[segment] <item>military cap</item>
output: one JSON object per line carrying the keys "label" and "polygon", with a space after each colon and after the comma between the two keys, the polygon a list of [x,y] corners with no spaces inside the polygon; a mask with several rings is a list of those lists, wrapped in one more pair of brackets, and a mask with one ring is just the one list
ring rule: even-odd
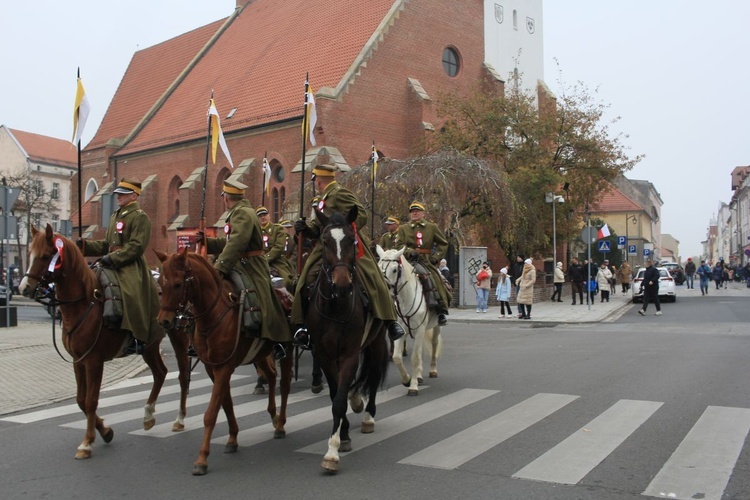
{"label": "military cap", "polygon": [[418,202],[415,201],[410,204],[409,209],[410,212],[415,210],[424,211],[425,211],[425,207],[422,203]]}
{"label": "military cap", "polygon": [[314,196],[311,203],[312,206],[317,206],[320,200],[320,197],[318,196]]}
{"label": "military cap", "polygon": [[320,176],[321,177],[334,177],[337,170],[337,166],[330,164],[320,164],[313,167],[312,173],[314,177]]}
{"label": "military cap", "polygon": [[294,226],[294,225],[292,221],[287,219],[282,219],[284,220],[279,221],[279,225],[283,226],[281,227],[290,228]]}
{"label": "military cap", "polygon": [[248,186],[240,182],[228,179],[223,182],[223,193],[235,195],[244,195],[246,190]]}
{"label": "military cap", "polygon": [[396,218],[391,216],[386,219],[385,224],[388,225],[396,224],[400,224],[400,221]]}
{"label": "military cap", "polygon": [[134,193],[140,196],[141,192],[141,183],[130,180],[126,180],[125,178],[122,178],[113,192],[117,194],[130,194]]}
{"label": "military cap", "polygon": [[270,212],[269,211],[266,207],[262,206],[256,209],[256,215],[259,216],[266,215]]}

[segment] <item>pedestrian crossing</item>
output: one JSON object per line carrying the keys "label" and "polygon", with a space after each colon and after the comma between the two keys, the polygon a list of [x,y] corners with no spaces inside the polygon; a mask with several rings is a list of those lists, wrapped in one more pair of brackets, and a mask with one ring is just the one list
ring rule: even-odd
{"label": "pedestrian crossing", "polygon": [[[440,395],[431,386],[421,386],[419,398],[405,398],[406,390],[400,385],[378,393],[378,416],[375,433],[352,435],[355,444],[353,454],[375,445],[390,446],[396,463],[408,466],[458,471],[472,460],[478,460],[510,439],[534,435],[543,423],[554,422],[567,407],[581,408],[587,402],[580,395],[543,393],[533,394],[506,409],[501,390],[465,388]],[[696,421],[661,468],[643,479],[642,492],[644,496],[681,499],[720,499],[738,465],[750,428],[750,408],[709,406]],[[568,435],[545,436],[544,447],[532,460],[515,465],[514,480],[569,485],[578,485],[651,419],[667,406],[664,402],[621,399],[579,425],[576,431]],[[211,382],[204,377],[192,381],[184,433],[171,432],[172,422],[163,421],[175,415],[178,407],[179,385],[173,376],[168,379],[157,406],[160,423],[147,432],[142,429],[143,405],[150,388],[150,376],[132,379],[127,384],[102,393],[100,413],[105,422],[133,435],[157,439],[168,439],[203,430],[203,411],[210,398]],[[233,397],[241,431],[238,438],[241,447],[250,447],[274,439],[268,420],[257,426],[242,420],[266,412],[266,396],[252,396],[254,377],[236,374],[233,381]],[[294,382],[289,399],[287,435],[331,422],[330,400],[326,391],[316,395],[308,390],[309,381]],[[27,424],[49,421],[64,428],[83,429],[86,425],[76,404],[69,404],[2,417],[0,421]],[[421,428],[445,418],[455,423],[457,415],[465,424],[448,436],[425,432],[419,450],[412,449],[399,453],[399,439],[391,439],[405,433],[421,432]],[[322,455],[327,447],[327,427],[324,433],[291,451],[295,453]],[[215,435],[212,444],[224,444],[228,435]],[[580,412],[566,412],[565,419],[575,418]],[[359,422],[359,415],[351,418],[353,429]],[[504,408],[492,415],[493,405]],[[633,462],[649,458],[632,456]],[[218,422],[226,421],[222,411]]]}

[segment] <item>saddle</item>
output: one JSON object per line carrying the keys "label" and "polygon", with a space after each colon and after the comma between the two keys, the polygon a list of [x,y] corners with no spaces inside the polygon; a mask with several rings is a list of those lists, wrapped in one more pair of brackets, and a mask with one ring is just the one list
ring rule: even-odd
{"label": "saddle", "polygon": [[123,318],[123,303],[121,290],[117,273],[114,269],[110,269],[95,265],[94,270],[103,293],[103,319],[110,327],[115,329],[119,328]]}
{"label": "saddle", "polygon": [[[262,320],[262,309],[255,285],[251,278],[232,268],[228,277],[234,291],[240,298],[239,303],[240,307],[241,325],[242,331],[250,336],[256,336],[261,328]],[[282,278],[278,277],[272,277],[273,289],[283,309],[288,317],[291,313],[293,299],[293,295],[284,287]]]}

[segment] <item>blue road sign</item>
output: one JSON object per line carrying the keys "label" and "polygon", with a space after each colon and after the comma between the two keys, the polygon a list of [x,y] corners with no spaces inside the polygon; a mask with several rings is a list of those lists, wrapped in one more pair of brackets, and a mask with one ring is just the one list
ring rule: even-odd
{"label": "blue road sign", "polygon": [[649,257],[651,251],[649,250],[651,249],[644,248],[643,251],[643,256],[645,257]]}
{"label": "blue road sign", "polygon": [[608,241],[600,241],[598,245],[598,251],[601,252],[610,252],[610,245]]}
{"label": "blue road sign", "polygon": [[628,245],[628,255],[636,255],[637,253],[637,249],[636,245]]}
{"label": "blue road sign", "polygon": [[617,239],[617,244],[618,248],[622,249],[623,247],[624,249],[627,244],[627,238],[624,236],[618,236]]}

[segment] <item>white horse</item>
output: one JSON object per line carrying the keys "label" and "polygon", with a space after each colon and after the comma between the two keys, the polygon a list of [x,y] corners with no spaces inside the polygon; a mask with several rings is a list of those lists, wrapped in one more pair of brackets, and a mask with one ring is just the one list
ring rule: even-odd
{"label": "white horse", "polygon": [[429,378],[437,378],[437,360],[440,354],[442,344],[437,312],[428,309],[421,283],[412,265],[403,257],[404,249],[384,251],[378,244],[377,251],[380,258],[379,265],[394,299],[400,322],[404,328],[414,339],[414,345],[411,353],[412,369],[411,378],[404,365],[402,355],[406,340],[406,336],[394,342],[393,361],[399,369],[403,385],[408,387],[408,396],[418,396],[418,384],[423,382],[422,350],[425,345],[431,356]]}

